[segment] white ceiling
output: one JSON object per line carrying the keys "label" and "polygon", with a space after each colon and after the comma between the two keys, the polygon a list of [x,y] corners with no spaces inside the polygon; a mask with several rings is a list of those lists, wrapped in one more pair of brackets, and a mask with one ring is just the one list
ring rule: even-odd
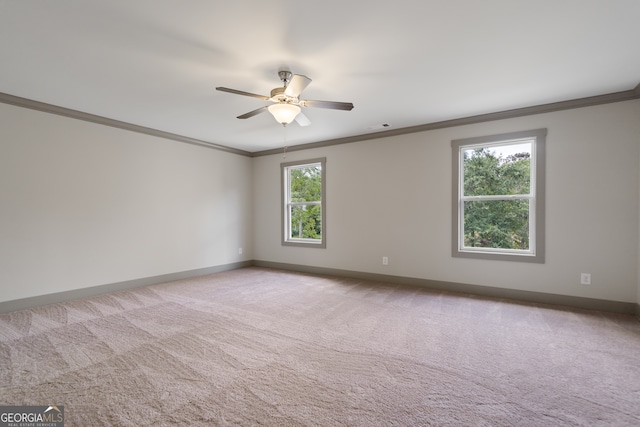
{"label": "white ceiling", "polygon": [[[0,92],[252,152],[293,145],[364,134],[385,122],[393,129],[633,89],[640,81],[640,0],[430,0],[362,1],[246,0],[225,1],[165,0],[0,0]],[[217,85],[265,95],[280,84],[276,71],[283,68],[314,79],[301,98],[355,103],[352,112],[304,108],[313,125],[303,128],[294,123],[283,129],[269,113],[238,121],[235,117],[268,103],[263,100],[216,91]]]}

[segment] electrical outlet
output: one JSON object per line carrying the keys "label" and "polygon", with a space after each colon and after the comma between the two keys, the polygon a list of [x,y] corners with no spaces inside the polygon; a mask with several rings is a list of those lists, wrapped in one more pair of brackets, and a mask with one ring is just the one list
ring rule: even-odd
{"label": "electrical outlet", "polygon": [[581,273],[580,279],[580,283],[583,285],[591,285],[591,274],[589,273]]}
{"label": "electrical outlet", "polygon": [[389,258],[387,256],[383,256],[382,259],[382,264],[384,265],[388,265],[389,263]]}
{"label": "electrical outlet", "polygon": [[238,250],[238,255],[242,255],[243,253],[243,249],[241,246]]}

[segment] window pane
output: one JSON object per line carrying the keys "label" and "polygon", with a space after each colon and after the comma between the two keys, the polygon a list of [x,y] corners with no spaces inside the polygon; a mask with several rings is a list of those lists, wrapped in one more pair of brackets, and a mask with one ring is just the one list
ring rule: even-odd
{"label": "window pane", "polygon": [[320,201],[322,192],[322,184],[321,167],[319,165],[315,166],[298,168],[292,168],[290,171],[290,180],[291,202]]}
{"label": "window pane", "polygon": [[469,247],[529,250],[529,200],[523,199],[513,200],[469,201],[464,201],[464,246]]}
{"label": "window pane", "polygon": [[294,239],[315,239],[319,240],[322,238],[321,207],[320,205],[305,205],[301,206],[291,206],[290,225],[290,237]]}
{"label": "window pane", "polygon": [[464,150],[464,169],[463,173],[464,181],[464,196],[501,195],[530,194],[530,173],[531,143],[499,146],[477,147],[473,149]]}

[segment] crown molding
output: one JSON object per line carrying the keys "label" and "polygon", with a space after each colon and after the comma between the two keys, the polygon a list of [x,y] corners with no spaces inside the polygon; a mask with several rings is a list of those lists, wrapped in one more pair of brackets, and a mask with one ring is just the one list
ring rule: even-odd
{"label": "crown molding", "polygon": [[227,152],[240,155],[251,157],[252,153],[245,151],[180,135],[154,129],[104,117],[33,100],[12,95],[0,92],[0,102],[11,105],[49,113],[80,120],[117,128],[148,135],[185,143]]}
{"label": "crown molding", "polygon": [[[640,83],[633,89],[613,93],[533,106],[443,121],[408,127],[358,135],[286,147],[288,152],[307,150],[362,141],[408,134],[446,128],[526,116],[631,100],[640,99]],[[282,153],[282,148],[251,152],[142,126],[41,102],[0,92],[0,102],[7,104],[77,119],[176,141],[218,150],[234,154],[250,157],[258,157]]]}
{"label": "crown molding", "polygon": [[[420,132],[492,121],[527,116],[604,104],[640,99],[640,84],[633,89],[613,93],[527,107],[467,117],[390,130],[347,137],[287,147],[287,152],[297,151],[343,144]],[[252,153],[252,157],[257,157],[282,153],[282,148],[261,151]]]}

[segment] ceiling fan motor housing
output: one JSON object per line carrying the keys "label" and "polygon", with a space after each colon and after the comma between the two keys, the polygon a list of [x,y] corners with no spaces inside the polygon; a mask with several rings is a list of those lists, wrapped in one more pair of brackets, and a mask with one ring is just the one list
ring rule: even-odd
{"label": "ceiling fan motor housing", "polygon": [[279,87],[272,89],[270,95],[270,99],[274,102],[282,102],[295,103],[296,100],[290,97],[285,94],[286,87]]}

